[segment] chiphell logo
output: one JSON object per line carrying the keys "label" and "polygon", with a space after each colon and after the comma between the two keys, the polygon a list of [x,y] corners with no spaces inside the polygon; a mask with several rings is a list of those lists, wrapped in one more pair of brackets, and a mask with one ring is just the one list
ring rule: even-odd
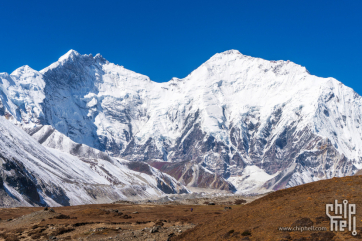
{"label": "chiphell logo", "polygon": [[[326,214],[330,219],[330,231],[345,231],[345,229],[348,225],[348,230],[351,231],[353,236],[357,235],[356,228],[356,204],[348,204],[348,200],[344,200],[343,203],[338,204],[338,199],[337,201],[336,199],[334,204],[326,204]],[[335,217],[331,215],[330,212],[334,212]]]}

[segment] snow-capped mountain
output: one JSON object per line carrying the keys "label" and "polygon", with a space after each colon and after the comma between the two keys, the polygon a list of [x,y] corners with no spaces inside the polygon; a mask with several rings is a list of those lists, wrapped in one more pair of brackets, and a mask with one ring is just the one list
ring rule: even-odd
{"label": "snow-capped mountain", "polygon": [[100,55],[81,55],[72,49],[56,62],[39,72],[25,66],[16,70],[10,75],[0,73],[0,113],[25,130],[42,144],[80,156],[88,151],[79,152],[77,148],[69,147],[69,142],[104,152],[113,157],[122,158],[132,161],[145,162],[169,174],[185,185],[226,189],[241,192],[259,192],[287,187],[331,177],[350,175],[361,167],[362,132],[360,127],[361,117],[361,97],[352,90],[333,78],[321,78],[310,74],[305,68],[290,61],[270,61],[243,55],[234,49],[215,55],[183,79],[174,78],[167,83],[155,83],[145,76],[108,62]]}

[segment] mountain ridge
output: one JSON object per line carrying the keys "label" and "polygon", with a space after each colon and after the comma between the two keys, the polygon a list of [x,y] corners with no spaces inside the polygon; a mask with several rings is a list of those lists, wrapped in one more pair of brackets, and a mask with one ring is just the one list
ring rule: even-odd
{"label": "mountain ridge", "polygon": [[[5,115],[33,135],[43,126],[50,126],[60,133],[55,141],[61,150],[63,135],[75,142],[100,150],[114,157],[119,157],[132,161],[141,161],[150,163],[167,162],[168,173],[174,173],[170,169],[181,170],[182,174],[173,176],[185,185],[209,187],[214,179],[201,176],[209,174],[197,170],[210,170],[223,187],[227,186],[225,181],[230,184],[229,188],[238,192],[261,192],[288,187],[335,176],[351,175],[362,166],[362,133],[359,127],[362,116],[360,109],[362,98],[350,88],[333,78],[321,78],[310,74],[306,68],[290,61],[270,61],[244,55],[235,49],[216,54],[183,79],[173,78],[169,82],[158,83],[145,76],[111,63],[99,55],[82,55],[71,49],[57,61],[37,73],[46,85],[42,89],[40,84],[26,87],[9,83],[0,85]],[[45,144],[50,136],[45,135],[40,138]],[[36,100],[19,97],[37,95]],[[172,163],[185,163],[190,163],[181,167]],[[204,180],[201,184],[196,179]]]}
{"label": "mountain ridge", "polygon": [[129,162],[121,159],[111,158],[104,153],[85,146],[80,145],[68,140],[67,144],[69,150],[52,148],[39,144],[37,139],[30,136],[0,115],[0,207],[29,206],[64,206],[97,203],[108,203],[120,200],[127,200],[147,198],[155,198],[161,195],[173,193],[189,193],[187,189],[170,176],[157,170],[146,164],[143,170],[148,168],[148,172],[141,172],[132,167]]}

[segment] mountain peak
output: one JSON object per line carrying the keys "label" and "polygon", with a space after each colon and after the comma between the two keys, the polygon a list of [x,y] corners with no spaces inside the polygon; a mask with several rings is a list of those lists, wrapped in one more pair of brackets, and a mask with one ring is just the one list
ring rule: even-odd
{"label": "mountain peak", "polygon": [[102,55],[98,53],[98,55],[97,53],[94,57],[95,60],[101,63],[108,63],[108,62]]}
{"label": "mountain peak", "polygon": [[233,60],[244,57],[243,53],[242,55],[238,50],[231,49],[223,52],[214,54],[207,62],[210,62],[208,63],[222,59],[226,61]]}
{"label": "mountain peak", "polygon": [[60,57],[58,61],[62,61],[66,60],[70,58],[73,58],[80,55],[78,52],[72,49],[67,52],[67,53]]}
{"label": "mountain peak", "polygon": [[232,50],[228,50],[220,53],[220,54],[227,55],[242,55],[238,50],[230,49]]}
{"label": "mountain peak", "polygon": [[18,68],[11,73],[12,76],[16,76],[21,75],[25,73],[32,73],[39,72],[33,69],[29,66],[27,65],[23,65],[25,66],[22,66]]}
{"label": "mountain peak", "polygon": [[50,70],[51,70],[59,66],[60,65],[64,64],[66,61],[70,60],[74,60],[76,57],[81,56],[78,52],[72,49],[65,54],[59,58],[57,62],[55,62],[49,66],[39,71],[39,72],[43,74]]}

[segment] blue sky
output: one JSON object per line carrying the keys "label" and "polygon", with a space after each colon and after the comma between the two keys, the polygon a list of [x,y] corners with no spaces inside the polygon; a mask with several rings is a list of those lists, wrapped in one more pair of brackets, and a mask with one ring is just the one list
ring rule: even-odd
{"label": "blue sky", "polygon": [[167,81],[174,77],[184,77],[216,53],[235,48],[244,54],[271,60],[290,60],[306,67],[312,74],[324,77],[334,77],[362,94],[362,46],[362,1],[351,0],[347,1],[302,0],[268,1],[253,0],[245,1],[212,1],[164,0],[126,1],[75,1],[27,1],[8,0],[0,2],[0,72],[10,72],[19,67],[26,64],[37,70],[41,69],[51,64],[70,49],[74,49],[83,54],[100,53],[108,60],[132,70],[149,76],[152,80],[160,82]]}

